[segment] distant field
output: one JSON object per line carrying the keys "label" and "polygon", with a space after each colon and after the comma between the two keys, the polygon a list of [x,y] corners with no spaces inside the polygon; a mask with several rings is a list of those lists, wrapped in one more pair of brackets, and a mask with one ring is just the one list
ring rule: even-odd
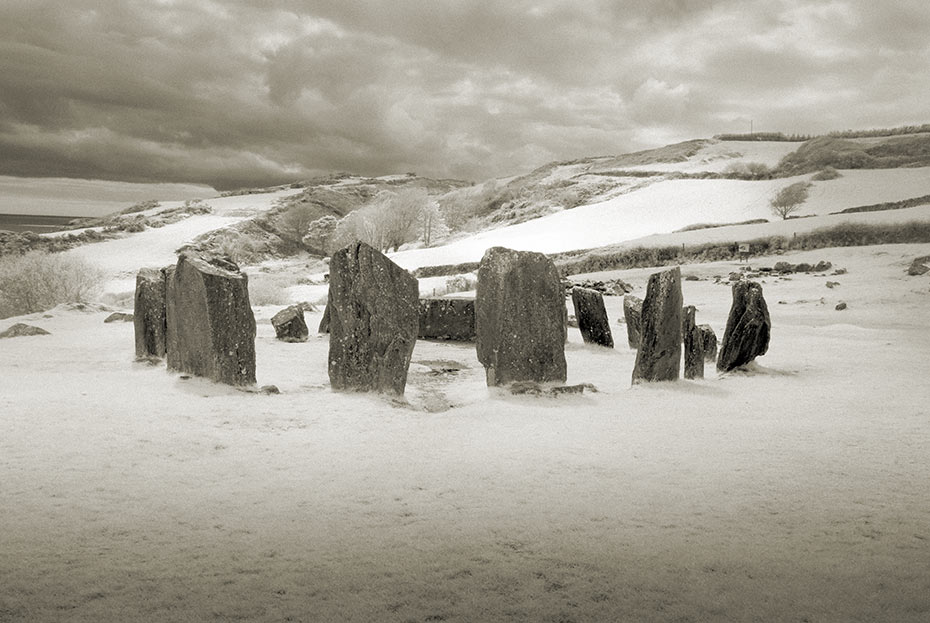
{"label": "distant field", "polygon": [[70,221],[80,217],[70,216],[58,216],[38,215],[16,214],[4,214],[0,213],[0,230],[19,232],[31,231],[35,233],[43,233],[63,230],[66,229]]}

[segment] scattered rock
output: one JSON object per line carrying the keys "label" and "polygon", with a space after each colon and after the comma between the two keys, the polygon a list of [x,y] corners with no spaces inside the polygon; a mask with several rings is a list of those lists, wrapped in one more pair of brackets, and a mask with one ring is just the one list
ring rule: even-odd
{"label": "scattered rock", "polygon": [[115,312],[108,316],[104,319],[104,323],[123,322],[134,322],[134,314],[131,313]]}
{"label": "scattered rock", "polygon": [[800,263],[793,266],[793,272],[810,272],[813,270],[813,266],[808,263]]}
{"label": "scattered rock", "polygon": [[562,382],[566,379],[566,363],[564,355],[564,345],[567,333],[567,312],[562,288],[556,267],[551,260],[541,253],[513,250],[495,246],[486,252],[479,265],[476,304],[477,356],[485,368],[488,386],[506,385],[515,381]]}
{"label": "scattered rock", "polygon": [[910,276],[919,276],[930,272],[930,256],[914,258],[906,273]]}
{"label": "scattered rock", "polygon": [[692,274],[688,274],[683,277],[684,281],[700,281],[700,278],[696,275]]}
{"label": "scattered rock", "polygon": [[586,390],[596,394],[598,390],[592,383],[584,383],[572,385],[541,385],[540,383],[532,381],[517,381],[510,384],[508,387],[511,393],[515,395],[551,395],[556,396],[570,394],[581,394]]}
{"label": "scattered rock", "polygon": [[330,338],[328,361],[328,371],[332,388],[336,390],[372,391],[400,396],[404,393],[410,361],[418,333],[419,323],[417,280],[377,250],[360,241],[333,253],[330,263],[330,282],[328,300]]}
{"label": "scattered rock", "polygon": [[785,273],[790,273],[794,271],[794,266],[788,262],[784,261],[779,261],[774,265],[773,270],[774,272]]}
{"label": "scattered rock", "polygon": [[621,296],[633,290],[632,286],[620,279],[610,279],[608,280],[591,280],[573,281],[564,280],[563,284],[567,296],[571,294],[571,290],[575,287],[579,287],[599,291],[602,295],[615,296]]}
{"label": "scattered rock", "polygon": [[267,395],[280,394],[280,391],[278,387],[274,385],[265,385],[260,388],[260,392]]}
{"label": "scattered rock", "polygon": [[742,272],[732,272],[730,273],[729,274],[729,281],[734,282],[732,281],[737,281],[741,280],[743,276]]}
{"label": "scattered rock", "polygon": [[704,360],[712,362],[716,360],[718,347],[716,335],[712,327],[708,324],[702,324],[697,326],[701,333],[702,339],[702,347]]}
{"label": "scattered rock", "polygon": [[256,325],[249,301],[247,276],[239,271],[238,266],[227,258],[205,257],[182,253],[173,272],[169,272],[166,287],[166,339],[168,368],[174,370],[237,386],[255,384],[255,340]]}
{"label": "scattered rock", "polygon": [[443,298],[424,298],[419,300],[419,330],[418,337],[422,339],[460,341],[470,342],[476,340],[475,319],[475,301],[471,299]]}
{"label": "scattered rock", "polygon": [[839,268],[835,270],[832,273],[834,276],[847,274],[847,269],[843,268]]}
{"label": "scattered rock", "polygon": [[17,323],[0,333],[0,338],[9,338],[26,336],[49,335],[51,334],[47,331],[39,327],[22,323]]}
{"label": "scattered rock", "polygon": [[135,344],[135,354],[138,359],[164,358],[166,354],[166,336],[167,332],[166,315],[166,288],[168,273],[174,271],[174,266],[160,269],[142,268],[136,276],[133,317]]}
{"label": "scattered rock", "polygon": [[765,354],[769,344],[771,324],[761,285],[750,281],[735,283],[732,288],[733,300],[716,365],[718,370],[726,372],[750,362],[758,356]]}
{"label": "scattered rock", "polygon": [[628,345],[632,349],[638,349],[641,341],[642,319],[641,321],[643,301],[638,297],[629,294],[624,297],[623,309],[627,328]]}
{"label": "scattered rock", "polygon": [[839,311],[847,309],[847,303],[845,302],[840,302],[835,306],[835,310]]}
{"label": "scattered rock", "polygon": [[684,353],[684,379],[704,378],[703,332],[697,327],[695,320],[696,308],[690,305],[682,308],[682,333]]}
{"label": "scattered rock", "polygon": [[309,335],[309,331],[304,318],[304,310],[302,306],[298,305],[293,305],[283,309],[278,312],[271,318],[271,322],[275,330],[277,339],[285,342],[294,343],[307,341]]}
{"label": "scattered rock", "polygon": [[614,344],[604,303],[602,294],[595,290],[575,286],[572,290],[572,301],[579,328],[585,343],[591,343],[606,347],[613,348]]}
{"label": "scattered rock", "polygon": [[675,268],[650,275],[647,289],[647,293],[642,306],[642,336],[633,371],[632,378],[634,383],[641,381],[663,381],[676,380],[680,377],[681,354],[681,327],[682,299],[680,275],[680,268]]}
{"label": "scattered rock", "polygon": [[826,272],[832,268],[832,263],[828,261],[824,261],[820,260],[813,268],[813,272]]}
{"label": "scattered rock", "polygon": [[841,285],[839,282],[831,281],[827,281],[826,283],[826,287],[831,289]]}

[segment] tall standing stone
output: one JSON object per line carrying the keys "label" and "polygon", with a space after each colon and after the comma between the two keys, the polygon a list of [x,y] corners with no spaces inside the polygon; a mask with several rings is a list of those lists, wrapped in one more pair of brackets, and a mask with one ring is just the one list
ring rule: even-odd
{"label": "tall standing stone", "polygon": [[327,307],[330,337],[328,361],[328,372],[332,388],[338,390],[371,391],[400,395],[404,393],[408,370],[418,331],[418,282],[414,277],[369,245],[358,242],[332,254]]}
{"label": "tall standing stone", "polygon": [[585,343],[592,343],[607,347],[613,348],[614,344],[604,303],[602,294],[596,290],[576,286],[572,288],[572,302],[579,329]]}
{"label": "tall standing stone", "polygon": [[477,356],[485,368],[488,386],[506,385],[515,381],[564,382],[567,374],[564,347],[567,331],[567,315],[563,289],[557,269],[551,260],[541,253],[518,251],[495,246],[486,252],[479,265],[476,304]]}
{"label": "tall standing stone", "polygon": [[137,359],[164,358],[166,354],[166,270],[162,269],[142,268],[137,275],[136,280],[133,317],[135,340],[135,351]]}
{"label": "tall standing stone", "polygon": [[475,328],[475,299],[435,298],[424,298],[419,300],[419,338],[426,339],[458,341],[474,341],[476,337]]}
{"label": "tall standing stone", "polygon": [[680,269],[676,267],[650,276],[647,288],[647,293],[642,305],[642,336],[632,376],[633,382],[644,381],[665,381],[676,380],[680,377],[681,355],[681,329],[682,299]]}
{"label": "tall standing stone", "polygon": [[166,271],[167,327],[167,363],[169,369],[207,378],[219,382],[240,386],[255,384],[255,345],[256,325],[249,301],[247,275],[239,271],[238,266],[229,259],[182,254],[174,270]]}
{"label": "tall standing stone", "polygon": [[698,329],[701,333],[704,357],[705,362],[706,361],[714,362],[716,359],[718,346],[716,335],[712,327],[708,324],[698,325]]}
{"label": "tall standing stone", "polygon": [[624,314],[627,330],[628,344],[631,349],[638,349],[641,341],[642,331],[642,309],[643,303],[642,299],[633,295],[627,294],[624,298],[623,304]]}
{"label": "tall standing stone", "polygon": [[725,372],[749,363],[756,357],[765,354],[769,344],[771,324],[766,303],[764,299],[761,284],[749,281],[742,281],[734,284],[732,288],[733,300],[717,360],[717,370]]}
{"label": "tall standing stone", "polygon": [[703,336],[701,331],[696,325],[695,318],[696,310],[694,306],[689,305],[684,307],[682,311],[682,333],[684,352],[684,377],[687,379],[704,378]]}

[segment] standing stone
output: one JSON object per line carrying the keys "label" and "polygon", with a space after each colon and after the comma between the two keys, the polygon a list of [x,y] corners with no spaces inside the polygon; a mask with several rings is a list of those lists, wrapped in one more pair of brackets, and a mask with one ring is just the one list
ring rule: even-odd
{"label": "standing stone", "polygon": [[348,246],[333,254],[330,263],[330,281],[327,307],[330,333],[328,370],[332,389],[339,390],[374,391],[403,396],[409,366],[418,331],[418,282],[413,276],[367,244],[359,242]]}
{"label": "standing stone", "polygon": [[164,358],[166,354],[166,269],[142,268],[137,275],[136,280],[133,317],[135,340],[135,351],[137,359]]}
{"label": "standing stone", "polygon": [[330,331],[330,311],[328,303],[324,309],[318,328],[318,333],[323,334],[328,334]]}
{"label": "standing stone", "polygon": [[169,369],[207,378],[232,385],[251,385],[255,383],[255,343],[256,325],[249,301],[247,276],[229,259],[216,257],[208,258],[185,253],[180,256],[174,271],[166,271],[167,361]]}
{"label": "standing stone", "polygon": [[676,268],[653,274],[649,278],[646,297],[642,305],[642,336],[632,376],[633,382],[644,381],[665,381],[676,380],[680,377],[681,355],[681,328],[682,300],[680,268]]}
{"label": "standing stone", "polygon": [[641,341],[642,331],[642,312],[643,302],[641,298],[628,294],[625,295],[623,304],[624,314],[627,330],[628,344],[631,349],[638,349]]}
{"label": "standing stone", "polygon": [[761,285],[755,282],[744,281],[734,284],[732,290],[733,300],[716,365],[719,371],[726,372],[750,362],[756,357],[765,354],[769,344],[771,324]]}
{"label": "standing stone", "polygon": [[704,378],[703,334],[696,324],[695,320],[696,308],[690,305],[684,307],[682,311],[682,333],[684,352],[684,375],[686,379]]}
{"label": "standing stone", "polygon": [[564,347],[567,334],[567,313],[563,290],[557,270],[552,261],[541,253],[512,250],[494,246],[486,252],[479,265],[476,304],[477,357],[485,367],[487,386],[505,385],[517,381],[564,382],[567,374]]}
{"label": "standing stone", "polygon": [[302,342],[307,341],[309,335],[309,331],[304,318],[304,308],[300,305],[292,305],[281,310],[272,317],[271,322],[275,330],[277,339],[287,342]]}
{"label": "standing stone", "polygon": [[474,341],[476,337],[475,324],[475,301],[471,299],[431,298],[424,298],[419,300],[419,329],[418,338],[425,339],[462,341]]}
{"label": "standing stone", "polygon": [[614,346],[611,332],[602,294],[596,290],[576,286],[572,288],[572,301],[579,328],[585,343],[592,343],[611,348]]}
{"label": "standing stone", "polygon": [[697,326],[701,334],[702,338],[703,352],[705,361],[715,361],[717,354],[717,337],[711,326],[707,324],[702,324]]}

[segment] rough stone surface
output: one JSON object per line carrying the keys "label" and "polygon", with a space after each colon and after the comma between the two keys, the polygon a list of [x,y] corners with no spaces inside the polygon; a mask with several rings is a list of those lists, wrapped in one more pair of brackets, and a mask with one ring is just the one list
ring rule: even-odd
{"label": "rough stone surface", "polygon": [[293,305],[283,309],[278,312],[271,318],[271,322],[275,330],[277,339],[286,342],[303,342],[307,340],[309,335],[309,331],[304,318],[304,308],[300,305]]}
{"label": "rough stone surface", "polygon": [[565,382],[567,372],[564,349],[567,332],[567,312],[558,272],[552,261],[543,254],[493,247],[486,252],[479,265],[476,304],[477,356],[486,369],[487,385],[492,386],[505,385],[516,381]]}
{"label": "rough stone surface", "polygon": [[255,341],[256,327],[248,296],[248,279],[231,260],[224,258],[207,258],[189,254],[181,254],[174,271],[166,271],[167,364],[169,369],[237,386],[255,384]]}
{"label": "rough stone surface", "polygon": [[400,395],[404,393],[408,370],[419,327],[418,284],[414,277],[391,261],[383,254],[364,243],[355,243],[333,254],[330,263],[330,285],[327,305],[330,335],[328,369],[331,386],[337,390],[372,391]]}
{"label": "rough stone surface", "polygon": [[319,324],[318,329],[318,333],[323,334],[328,334],[330,331],[330,310],[329,305],[326,305]]}
{"label": "rough stone surface", "polygon": [[749,363],[758,356],[765,354],[769,344],[771,324],[761,285],[755,282],[746,281],[734,284],[732,290],[733,300],[716,365],[718,370],[725,372]]}
{"label": "rough stone surface", "polygon": [[680,268],[675,268],[650,275],[647,287],[647,293],[642,306],[642,336],[633,371],[632,378],[634,383],[641,381],[666,381],[677,380],[680,376],[682,336],[681,329],[682,299]]}
{"label": "rough stone surface", "polygon": [[713,362],[716,360],[718,347],[716,334],[711,326],[707,324],[702,324],[697,326],[701,333],[703,353],[705,361]]}
{"label": "rough stone surface", "polygon": [[163,359],[166,354],[166,291],[167,269],[142,268],[136,276],[133,321],[134,325],[136,357],[142,359],[154,357]]}
{"label": "rough stone surface", "polygon": [[0,338],[9,338],[26,336],[49,335],[51,334],[49,332],[39,327],[22,323],[16,323],[1,333],[0,334]]}
{"label": "rough stone surface", "polygon": [[840,311],[844,310],[848,307],[846,302],[840,302],[835,306],[835,310]]}
{"label": "rough stone surface", "polygon": [[628,344],[631,349],[638,349],[641,341],[641,331],[642,325],[641,318],[643,301],[638,297],[629,294],[624,297],[623,307],[625,320],[627,329]]}
{"label": "rough stone surface", "polygon": [[924,257],[919,257],[914,259],[908,269],[906,273],[910,276],[919,276],[930,272],[930,256],[926,256]]}
{"label": "rough stone surface", "polygon": [[682,334],[684,353],[684,378],[689,379],[700,379],[704,377],[703,333],[697,326],[695,321],[696,307],[688,305],[682,309]]}
{"label": "rough stone surface", "polygon": [[134,322],[134,314],[130,313],[118,312],[114,312],[108,316],[104,319],[104,323],[123,322]]}
{"label": "rough stone surface", "polygon": [[418,337],[422,339],[459,341],[475,341],[476,337],[475,322],[475,301],[471,299],[439,298],[424,298],[419,300],[419,330]]}
{"label": "rough stone surface", "polygon": [[585,343],[591,343],[606,347],[613,348],[614,344],[602,294],[597,290],[578,287],[573,287],[572,292],[572,301],[579,329]]}

